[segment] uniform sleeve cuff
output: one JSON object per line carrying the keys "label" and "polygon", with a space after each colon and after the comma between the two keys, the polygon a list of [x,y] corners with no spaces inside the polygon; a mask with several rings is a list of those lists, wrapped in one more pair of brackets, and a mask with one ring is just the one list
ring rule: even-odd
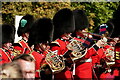
{"label": "uniform sleeve cuff", "polygon": [[95,44],[94,43],[93,47],[96,51],[100,48]]}

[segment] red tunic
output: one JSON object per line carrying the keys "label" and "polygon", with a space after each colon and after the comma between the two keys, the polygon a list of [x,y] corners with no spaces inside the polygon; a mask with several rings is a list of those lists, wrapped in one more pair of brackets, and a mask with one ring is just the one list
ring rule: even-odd
{"label": "red tunic", "polygon": [[45,57],[45,56],[37,52],[33,51],[30,53],[34,58],[35,60],[35,65],[36,63],[35,67],[36,71],[36,76],[35,74],[36,78],[38,78],[40,77],[40,66],[42,62],[42,61]]}
{"label": "red tunic", "polygon": [[101,49],[98,49],[97,54],[93,55],[92,58],[92,65],[95,66],[95,64],[101,65],[100,64],[100,60],[105,57],[104,51],[103,48],[99,48]]}
{"label": "red tunic", "polygon": [[27,45],[29,44],[24,41],[24,40],[20,40],[18,43],[21,45],[24,51],[22,51],[28,54],[30,51],[31,53],[31,48]]}
{"label": "red tunic", "polygon": [[18,47],[18,43],[16,46],[16,44],[12,46],[11,45],[11,49],[7,50],[3,48],[0,49],[0,54],[2,57],[1,61],[3,61],[3,63],[11,62],[14,57],[18,55],[23,53],[23,48],[19,45]]}
{"label": "red tunic", "polygon": [[11,62],[12,61],[11,54],[8,52],[1,48],[0,49],[0,65],[1,65],[5,63]]}
{"label": "red tunic", "polygon": [[103,65],[100,63],[101,59],[104,59],[105,57],[104,49],[103,48],[99,48],[97,52],[97,54],[92,55],[92,67],[94,72],[92,73],[94,73],[93,76],[95,78],[100,78],[101,73],[104,71],[102,68]]}
{"label": "red tunic", "polygon": [[77,60],[76,64],[75,73],[75,79],[73,80],[79,80],[77,79],[83,80],[81,79],[85,80],[83,79],[91,80],[92,78],[92,61],[91,56],[97,53],[98,47],[95,45],[93,46],[87,50],[86,55],[82,58],[78,60]]}
{"label": "red tunic", "polygon": [[2,64],[6,63],[11,62],[14,57],[20,54],[21,54],[22,50],[21,49],[23,48],[20,48],[20,50],[14,48],[14,47],[13,45],[11,50],[7,50],[3,48],[0,48],[0,52]]}

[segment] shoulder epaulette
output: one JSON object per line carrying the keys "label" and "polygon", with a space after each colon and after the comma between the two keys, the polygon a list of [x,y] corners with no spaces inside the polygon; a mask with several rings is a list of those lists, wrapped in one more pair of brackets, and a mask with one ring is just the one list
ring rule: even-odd
{"label": "shoulder epaulette", "polygon": [[52,40],[51,45],[55,44],[59,46],[60,46],[59,41],[58,43],[56,39],[55,41],[53,41]]}
{"label": "shoulder epaulette", "polygon": [[17,46],[22,47],[19,43],[14,43],[13,46]]}
{"label": "shoulder epaulette", "polygon": [[26,47],[31,51],[30,47],[28,45],[24,40],[20,40],[19,43],[22,47]]}
{"label": "shoulder epaulette", "polygon": [[[7,56],[10,61],[12,61],[12,60],[8,54],[6,53],[4,49],[0,48],[1,50],[2,51],[3,51],[3,53]],[[1,54],[2,52],[0,52]]]}

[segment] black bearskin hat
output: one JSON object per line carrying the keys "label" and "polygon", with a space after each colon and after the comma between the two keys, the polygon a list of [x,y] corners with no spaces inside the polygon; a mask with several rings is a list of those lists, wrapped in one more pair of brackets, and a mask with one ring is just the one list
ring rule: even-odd
{"label": "black bearskin hat", "polygon": [[7,24],[2,24],[2,44],[9,43],[7,42],[12,43],[13,43],[15,38],[15,26]]}
{"label": "black bearskin hat", "polygon": [[110,21],[112,20],[110,20],[106,22],[107,27],[108,25],[107,30],[109,34],[107,35],[110,37],[111,37],[113,33],[114,29],[114,24]]}
{"label": "black bearskin hat", "polygon": [[53,39],[56,40],[54,39],[61,38],[59,37],[65,33],[70,33],[74,32],[75,28],[74,18],[73,14],[71,10],[67,8],[65,8],[60,10],[54,15],[53,19],[54,29],[54,35]]}
{"label": "black bearskin hat", "polygon": [[113,19],[120,19],[120,4],[117,9],[113,14]]}
{"label": "black bearskin hat", "polygon": [[120,30],[119,32],[120,28],[120,5],[119,5],[116,11],[115,11],[113,15],[113,19],[111,20],[114,25],[114,29],[113,33],[111,37],[120,37]]}
{"label": "black bearskin hat", "polygon": [[17,33],[19,37],[23,35],[21,34],[23,34],[30,31],[32,23],[33,23],[34,19],[34,17],[32,15],[28,14],[26,14],[26,15],[22,17],[19,23],[19,25]]}
{"label": "black bearskin hat", "polygon": [[81,30],[86,28],[89,27],[89,23],[86,13],[85,15],[85,11],[77,9],[76,9],[74,10],[73,11],[73,12],[75,20],[75,30],[78,31],[76,30]]}
{"label": "black bearskin hat", "polygon": [[44,43],[48,42],[46,41],[51,42],[53,38],[53,34],[54,28],[52,21],[50,18],[42,18],[38,19],[34,22],[31,30],[29,36],[28,42],[29,46],[35,45],[39,43]]}

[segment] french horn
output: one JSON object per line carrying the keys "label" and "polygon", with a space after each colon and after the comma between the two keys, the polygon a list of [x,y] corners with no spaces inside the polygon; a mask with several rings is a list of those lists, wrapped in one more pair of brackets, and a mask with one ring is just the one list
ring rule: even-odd
{"label": "french horn", "polygon": [[65,63],[62,57],[61,57],[57,54],[57,50],[55,51],[49,51],[46,55],[45,60],[50,67],[53,73],[56,73],[62,71],[65,67]]}
{"label": "french horn", "polygon": [[107,48],[105,52],[107,60],[106,61],[107,65],[109,66],[115,64],[115,56],[114,47],[109,47],[111,48]]}
{"label": "french horn", "polygon": [[86,55],[86,49],[82,44],[81,42],[73,38],[74,39],[71,39],[69,44],[67,46],[68,50],[69,50],[73,51],[71,53],[71,58],[73,61],[81,58]]}

